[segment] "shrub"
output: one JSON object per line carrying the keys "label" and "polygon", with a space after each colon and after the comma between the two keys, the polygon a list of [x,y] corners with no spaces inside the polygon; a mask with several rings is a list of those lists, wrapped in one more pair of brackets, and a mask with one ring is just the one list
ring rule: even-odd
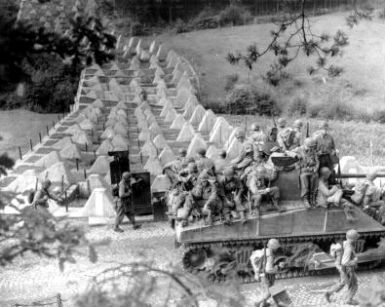
{"label": "shrub", "polygon": [[280,111],[277,106],[275,99],[272,93],[268,88],[264,87],[259,87],[255,85],[236,85],[226,98],[226,102],[227,112],[231,114],[249,114],[270,115],[274,115],[280,113]]}
{"label": "shrub", "polygon": [[176,33],[181,33],[188,32],[192,29],[190,29],[188,24],[183,21],[182,19],[178,18],[175,24],[175,29]]}
{"label": "shrub", "polygon": [[133,22],[132,22],[130,26],[130,30],[131,36],[139,36],[146,35],[146,32],[145,27],[142,23],[135,21]]}
{"label": "shrub", "polygon": [[218,18],[213,10],[209,8],[206,8],[199,13],[197,17],[193,18],[189,23],[191,27],[192,28],[196,30],[210,29],[217,28],[219,27],[219,23]]}
{"label": "shrub", "polygon": [[236,73],[229,75],[226,76],[226,83],[224,88],[226,92],[228,92],[232,90],[239,79],[239,75]]}
{"label": "shrub", "polygon": [[308,101],[307,98],[301,95],[294,98],[290,101],[287,109],[288,115],[302,115],[307,114],[308,105]]}
{"label": "shrub", "polygon": [[218,17],[219,23],[221,26],[225,26],[232,25],[232,26],[241,25],[247,24],[252,18],[250,12],[243,7],[236,5],[230,5],[220,12]]}

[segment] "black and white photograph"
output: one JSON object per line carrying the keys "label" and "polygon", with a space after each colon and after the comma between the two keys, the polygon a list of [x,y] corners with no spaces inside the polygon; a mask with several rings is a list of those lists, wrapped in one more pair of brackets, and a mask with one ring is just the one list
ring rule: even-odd
{"label": "black and white photograph", "polygon": [[0,307],[349,307],[385,307],[385,0],[0,0]]}

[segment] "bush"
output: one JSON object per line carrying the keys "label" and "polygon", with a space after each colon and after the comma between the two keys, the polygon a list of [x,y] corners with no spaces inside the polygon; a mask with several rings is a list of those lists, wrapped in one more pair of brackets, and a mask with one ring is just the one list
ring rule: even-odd
{"label": "bush", "polygon": [[226,98],[226,103],[227,113],[232,114],[249,114],[270,115],[275,115],[281,112],[280,111],[277,106],[275,99],[271,91],[267,87],[252,85],[236,85]]}
{"label": "bush", "polygon": [[198,30],[209,29],[218,28],[219,26],[218,16],[216,16],[216,14],[212,9],[208,8],[206,8],[199,13],[198,16],[191,20],[189,23],[193,29]]}
{"label": "bush", "polygon": [[191,31],[191,29],[190,29],[188,24],[183,21],[183,20],[178,18],[175,24],[175,27],[176,33],[182,33]]}
{"label": "bush", "polygon": [[307,114],[308,108],[308,101],[304,96],[300,96],[294,98],[290,101],[287,109],[288,115],[303,115]]}
{"label": "bush", "polygon": [[136,22],[132,22],[130,26],[130,30],[131,36],[139,36],[146,35],[146,32],[145,27],[142,23],[135,21]]}
{"label": "bush", "polygon": [[218,18],[219,23],[221,26],[225,26],[232,25],[230,26],[243,25],[248,23],[252,20],[252,16],[249,11],[244,8],[240,6],[234,5],[230,5],[220,12]]}
{"label": "bush", "polygon": [[235,74],[227,75],[226,78],[226,83],[224,88],[226,92],[232,91],[235,85],[238,81],[239,80],[239,76],[236,72]]}

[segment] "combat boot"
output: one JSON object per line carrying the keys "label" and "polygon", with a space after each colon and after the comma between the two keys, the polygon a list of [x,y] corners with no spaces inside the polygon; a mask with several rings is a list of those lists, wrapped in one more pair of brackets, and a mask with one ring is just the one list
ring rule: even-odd
{"label": "combat boot", "polygon": [[303,202],[304,207],[308,209],[311,208],[311,203],[309,201],[309,195],[305,195],[302,200]]}
{"label": "combat boot", "polygon": [[279,200],[276,199],[272,200],[273,206],[279,213],[280,211],[280,213],[285,211],[284,208],[280,207],[278,203],[278,201]]}
{"label": "combat boot", "polygon": [[247,222],[246,215],[245,211],[241,211],[239,212],[241,221],[242,225],[243,224]]}
{"label": "combat boot", "polygon": [[317,205],[317,191],[312,193],[311,192],[310,201],[311,205],[314,209]]}

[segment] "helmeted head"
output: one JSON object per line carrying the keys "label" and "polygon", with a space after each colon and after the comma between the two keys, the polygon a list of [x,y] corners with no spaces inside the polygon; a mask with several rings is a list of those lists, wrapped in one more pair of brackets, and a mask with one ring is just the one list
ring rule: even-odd
{"label": "helmeted head", "polygon": [[265,167],[261,165],[260,165],[256,167],[255,172],[256,176],[259,178],[265,178],[267,174],[267,171]]}
{"label": "helmeted head", "polygon": [[203,157],[205,157],[206,153],[206,149],[202,148],[198,149],[197,152],[198,156]]}
{"label": "helmeted head", "polygon": [[376,170],[372,170],[374,171],[370,171],[367,175],[366,177],[369,181],[373,181],[377,178],[378,174]]}
{"label": "helmeted head", "polygon": [[347,231],[346,236],[347,240],[353,241],[353,242],[357,241],[359,237],[359,233],[356,230],[352,229]]}
{"label": "helmeted head", "polygon": [[320,171],[321,178],[322,176],[324,179],[328,179],[329,178],[331,174],[331,170],[327,167],[322,167]]}
{"label": "helmeted head", "polygon": [[267,247],[272,250],[273,250],[273,251],[278,249],[280,246],[280,244],[278,240],[274,238],[273,238],[269,240],[267,244]]}
{"label": "helmeted head", "polygon": [[230,179],[228,178],[233,178],[235,174],[235,172],[233,168],[234,167],[226,167],[223,171],[223,173],[225,177],[225,178]]}
{"label": "helmeted head", "polygon": [[258,146],[256,154],[257,158],[262,159],[264,159],[266,154],[265,154],[264,150],[262,146]]}
{"label": "helmeted head", "polygon": [[260,131],[260,125],[255,123],[253,125],[252,123],[250,130],[253,131],[257,132]]}
{"label": "helmeted head", "polygon": [[298,120],[295,120],[293,126],[295,127],[293,128],[301,129],[303,127],[303,123],[300,119],[296,119]]}
{"label": "helmeted head", "polygon": [[184,158],[185,156],[186,158],[187,153],[186,149],[179,149],[178,153],[180,157]]}
{"label": "helmeted head", "polygon": [[189,162],[189,163],[187,167],[188,171],[191,175],[191,173],[196,173],[198,172],[198,168],[196,163],[194,162]]}
{"label": "helmeted head", "polygon": [[304,140],[304,144],[305,148],[310,149],[314,149],[316,146],[316,141],[312,138],[307,138]]}
{"label": "helmeted head", "polygon": [[341,254],[342,252],[342,247],[340,243],[335,243],[337,244],[331,244],[330,249],[330,255],[334,258],[336,258],[338,254]]}
{"label": "helmeted head", "polygon": [[246,153],[250,153],[254,151],[253,144],[248,142],[244,144],[244,148]]}
{"label": "helmeted head", "polygon": [[277,140],[278,130],[276,127],[272,127],[270,130],[269,136],[272,142],[273,141],[275,142]]}
{"label": "helmeted head", "polygon": [[235,135],[236,138],[241,142],[243,142],[244,141],[246,136],[244,131],[242,130],[238,130]]}
{"label": "helmeted head", "polygon": [[279,118],[277,122],[279,128],[285,128],[287,124],[287,123],[286,119],[282,118]]}
{"label": "helmeted head", "polygon": [[131,176],[130,172],[125,172],[122,174],[122,178],[126,181],[128,181],[131,177]]}
{"label": "helmeted head", "polygon": [[225,150],[221,150],[219,153],[219,157],[223,159],[225,159],[227,156],[227,152]]}
{"label": "helmeted head", "polygon": [[48,179],[47,179],[43,181],[42,184],[41,183],[43,189],[48,189],[51,185],[51,181]]}
{"label": "helmeted head", "polygon": [[320,124],[320,129],[325,135],[329,130],[329,125],[327,121],[322,121]]}

